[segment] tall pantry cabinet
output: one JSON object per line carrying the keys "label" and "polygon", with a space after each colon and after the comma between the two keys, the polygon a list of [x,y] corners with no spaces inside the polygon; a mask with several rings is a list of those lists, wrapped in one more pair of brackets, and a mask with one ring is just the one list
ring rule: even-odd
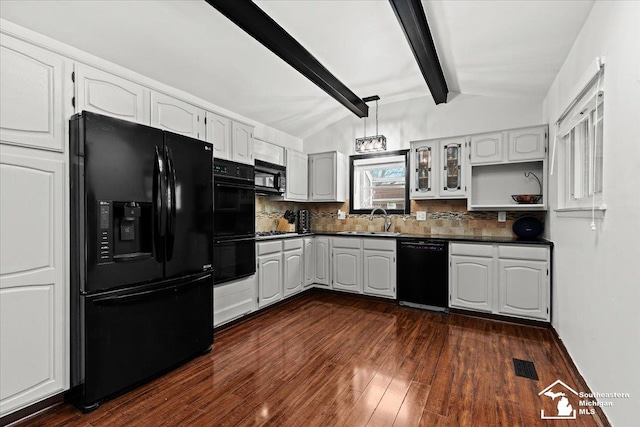
{"label": "tall pantry cabinet", "polygon": [[0,204],[0,336],[0,416],[63,391],[68,387],[67,321],[68,279],[67,263],[68,251],[67,173],[65,165],[67,133],[66,118],[74,112],[70,100],[72,64],[61,56],[3,33],[0,37]]}

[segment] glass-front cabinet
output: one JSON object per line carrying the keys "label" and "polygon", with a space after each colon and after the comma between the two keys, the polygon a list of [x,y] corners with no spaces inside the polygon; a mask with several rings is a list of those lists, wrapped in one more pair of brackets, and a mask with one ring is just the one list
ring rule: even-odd
{"label": "glass-front cabinet", "polygon": [[410,194],[412,199],[428,198],[437,196],[437,190],[438,186],[437,179],[437,171],[439,170],[437,166],[439,155],[439,141],[419,142],[411,142],[411,166],[412,174]]}
{"label": "glass-front cabinet", "polygon": [[411,142],[411,168],[412,174],[410,194],[411,199],[442,198],[466,198],[465,172],[466,162],[465,151],[467,144],[466,138],[450,138],[441,140],[427,140]]}
{"label": "glass-front cabinet", "polygon": [[465,185],[463,179],[464,170],[463,165],[465,143],[464,139],[455,139],[442,141],[442,152],[444,165],[443,172],[443,183],[441,191],[441,197],[447,197],[460,196],[465,197]]}

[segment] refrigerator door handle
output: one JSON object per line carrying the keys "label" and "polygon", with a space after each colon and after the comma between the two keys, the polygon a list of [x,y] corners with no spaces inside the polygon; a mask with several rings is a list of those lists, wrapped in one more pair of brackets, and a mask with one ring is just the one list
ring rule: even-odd
{"label": "refrigerator door handle", "polygon": [[160,152],[158,147],[156,145],[155,150],[153,192],[154,214],[154,243],[156,260],[159,262],[164,262],[163,249],[163,244],[162,237],[164,237],[166,228],[165,207],[165,195],[166,191],[165,178],[165,170],[163,157]]}
{"label": "refrigerator door handle", "polygon": [[175,238],[176,218],[176,174],[174,164],[172,151],[167,147],[166,149],[167,163],[167,176],[168,180],[167,193],[167,230],[166,234],[167,238],[167,247],[166,260],[168,261],[172,259]]}
{"label": "refrigerator door handle", "polygon": [[211,279],[212,275],[213,274],[209,273],[197,278],[175,285],[163,287],[126,294],[118,295],[113,295],[96,298],[92,301],[95,305],[118,305],[137,302],[141,300],[146,300],[169,293],[179,292],[180,290],[195,286],[201,286],[207,279]]}

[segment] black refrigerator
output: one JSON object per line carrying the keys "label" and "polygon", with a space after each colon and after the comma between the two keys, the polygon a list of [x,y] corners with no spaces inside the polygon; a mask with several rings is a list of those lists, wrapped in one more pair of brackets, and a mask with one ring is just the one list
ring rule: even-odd
{"label": "black refrigerator", "polygon": [[83,111],[70,119],[71,257],[70,275],[71,289],[71,388],[66,398],[84,411],[93,409],[109,398],[122,393],[210,349],[213,341],[213,228],[212,145],[205,142],[147,126]]}

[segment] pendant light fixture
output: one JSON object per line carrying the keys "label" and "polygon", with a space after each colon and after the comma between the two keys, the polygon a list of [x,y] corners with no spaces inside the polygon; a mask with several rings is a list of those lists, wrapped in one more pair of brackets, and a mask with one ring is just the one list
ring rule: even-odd
{"label": "pendant light fixture", "polygon": [[355,153],[364,153],[386,151],[387,146],[386,137],[378,133],[378,104],[379,96],[375,95],[370,97],[363,98],[364,103],[376,100],[376,132],[375,136],[366,136],[366,117],[364,117],[364,136],[361,138],[356,138],[355,143]]}

